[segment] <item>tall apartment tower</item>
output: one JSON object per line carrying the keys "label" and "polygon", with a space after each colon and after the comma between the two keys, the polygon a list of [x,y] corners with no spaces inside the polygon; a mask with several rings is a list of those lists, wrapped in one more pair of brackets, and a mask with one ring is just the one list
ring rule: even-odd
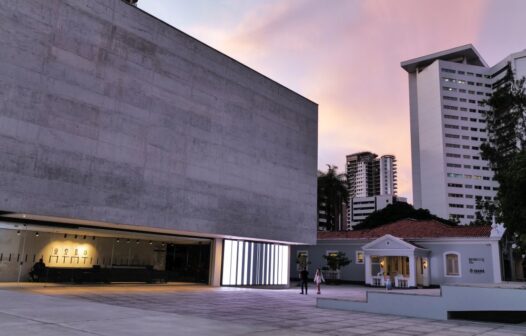
{"label": "tall apartment tower", "polygon": [[397,191],[397,186],[396,159],[394,155],[382,155],[379,160],[379,181],[380,195],[396,195]]}
{"label": "tall apartment tower", "polygon": [[373,212],[379,210],[396,201],[397,184],[396,179],[396,159],[394,155],[385,155],[378,158],[378,155],[370,152],[360,152],[346,156],[347,179],[349,187],[349,205],[347,209],[347,229],[350,230],[357,223],[364,219]]}
{"label": "tall apartment tower", "polygon": [[414,207],[428,209],[439,217],[457,219],[465,225],[475,219],[476,199],[495,199],[499,184],[493,180],[493,174],[486,161],[481,158],[480,145],[488,139],[485,117],[487,109],[482,102],[491,96],[494,89],[507,82],[508,69],[513,71],[516,78],[526,75],[526,50],[509,56],[493,67],[489,67],[475,48],[470,44],[406,61],[401,63],[402,68],[408,72],[409,84],[413,193]]}
{"label": "tall apartment tower", "polygon": [[377,195],[379,191],[378,175],[379,167],[376,154],[369,152],[360,152],[346,156],[346,165],[347,179],[349,187],[349,198],[358,197],[365,197]]}

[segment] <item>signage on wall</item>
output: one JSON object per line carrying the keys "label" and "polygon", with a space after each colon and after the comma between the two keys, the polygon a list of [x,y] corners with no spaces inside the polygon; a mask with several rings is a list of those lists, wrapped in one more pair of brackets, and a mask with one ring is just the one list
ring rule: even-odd
{"label": "signage on wall", "polygon": [[77,246],[54,246],[49,257],[48,262],[50,265],[63,266],[67,267],[68,266],[81,267],[85,264],[87,266],[91,264],[91,257],[89,252],[89,248]]}
{"label": "signage on wall", "polygon": [[468,262],[470,266],[470,273],[477,274],[484,274],[485,272],[485,259],[483,258],[468,258]]}

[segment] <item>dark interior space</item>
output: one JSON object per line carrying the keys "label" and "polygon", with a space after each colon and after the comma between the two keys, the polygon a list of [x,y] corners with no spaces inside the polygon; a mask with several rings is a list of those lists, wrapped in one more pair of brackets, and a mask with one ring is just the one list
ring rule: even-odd
{"label": "dark interior space", "polygon": [[210,251],[210,244],[199,243],[194,245],[184,244],[168,244],[166,254],[166,280],[169,281],[192,282],[201,283],[208,283],[209,275]]}

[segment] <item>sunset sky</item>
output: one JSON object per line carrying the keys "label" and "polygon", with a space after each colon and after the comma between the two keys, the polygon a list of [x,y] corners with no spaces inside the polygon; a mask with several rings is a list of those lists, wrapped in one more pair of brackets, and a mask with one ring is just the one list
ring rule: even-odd
{"label": "sunset sky", "polygon": [[343,173],[345,155],[360,151],[370,151],[380,154],[395,154],[398,159],[399,195],[412,199],[408,93],[407,74],[400,67],[401,61],[472,42],[489,65],[493,65],[509,54],[526,48],[526,1],[522,0],[321,0],[264,0],[259,1],[225,0],[139,0],[139,7],[157,17],[318,103],[319,107],[319,142],[318,167],[324,170],[327,164],[336,164]]}

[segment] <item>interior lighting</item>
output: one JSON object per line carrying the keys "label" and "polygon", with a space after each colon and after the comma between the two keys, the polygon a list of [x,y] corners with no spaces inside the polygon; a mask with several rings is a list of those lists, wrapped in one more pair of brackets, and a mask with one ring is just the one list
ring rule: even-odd
{"label": "interior lighting", "polygon": [[152,245],[153,244],[152,241],[149,241],[149,245]]}
{"label": "interior lighting", "polygon": [[116,241],[118,243],[120,243],[120,239],[118,237]]}
{"label": "interior lighting", "polygon": [[35,235],[37,237],[39,237],[39,232],[36,232]]}
{"label": "interior lighting", "polygon": [[428,265],[427,260],[424,260],[423,263],[423,268],[426,269],[427,269]]}

